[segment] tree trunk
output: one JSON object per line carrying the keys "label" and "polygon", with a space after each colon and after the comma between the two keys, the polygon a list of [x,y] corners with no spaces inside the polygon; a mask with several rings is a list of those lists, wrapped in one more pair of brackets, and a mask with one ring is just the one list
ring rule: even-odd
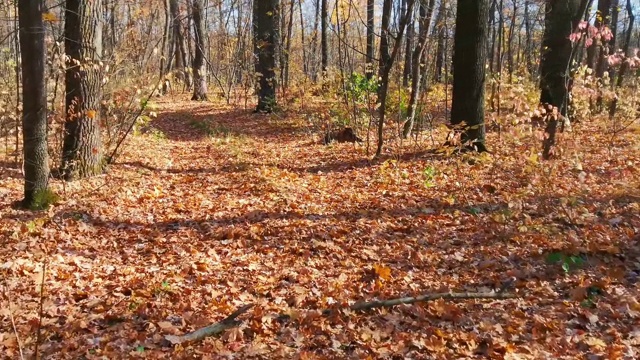
{"label": "tree trunk", "polygon": [[165,19],[162,40],[161,48],[160,67],[160,78],[162,82],[161,94],[164,95],[169,92],[170,85],[170,81],[167,76],[167,73],[170,71],[171,65],[170,61],[169,61],[172,50],[172,43],[169,38],[171,37],[170,29],[172,25],[171,24],[171,16],[169,6],[169,0],[164,0],[163,2],[165,15]]}
{"label": "tree trunk", "polygon": [[389,77],[395,58],[396,58],[402,42],[402,38],[409,18],[409,14],[413,12],[415,0],[409,0],[406,14],[402,14],[399,26],[398,35],[395,41],[393,51],[389,54],[389,45],[391,12],[392,0],[385,0],[383,4],[381,31],[379,71],[379,78],[380,80],[377,93],[379,103],[378,142],[375,157],[379,157],[381,155],[384,142],[384,138],[383,134],[386,111],[386,100],[388,92],[389,81]]}
{"label": "tree trunk", "polygon": [[366,54],[366,66],[365,71],[367,79],[371,79],[373,77],[374,69],[373,70],[375,59],[374,61],[375,37],[374,28],[375,10],[375,0],[367,0],[367,27]]}
{"label": "tree trunk", "polygon": [[525,0],[524,14],[525,36],[525,47],[524,52],[525,62],[528,74],[533,76],[535,69],[533,65],[532,56],[533,47],[532,46],[532,27],[530,15],[530,4],[531,0]]}
{"label": "tree trunk", "polygon": [[[413,14],[408,14],[409,17],[407,30],[405,52],[404,56],[403,79],[402,81],[403,87],[407,87],[411,78],[412,70],[412,61],[413,59],[412,52],[414,36],[414,27]],[[406,8],[406,4],[407,0],[403,0],[403,7]]]}
{"label": "tree trunk", "polygon": [[23,206],[30,208],[37,205],[36,200],[48,190],[49,168],[49,160],[47,148],[47,124],[46,111],[47,107],[45,69],[45,28],[43,22],[43,4],[39,1],[18,1],[18,7],[20,44],[21,50],[23,98],[23,114],[22,118],[24,153],[24,178],[25,176]]}
{"label": "tree trunk", "polygon": [[413,52],[412,67],[412,75],[411,92],[409,104],[409,111],[403,129],[403,138],[408,138],[413,128],[417,104],[420,95],[421,75],[422,61],[428,38],[428,32],[431,22],[435,0],[428,0],[421,0],[420,11],[420,30],[417,45]]}
{"label": "tree trunk", "polygon": [[[609,42],[608,50],[607,54],[612,55],[617,51],[617,27],[619,12],[619,0],[611,0],[611,18],[610,25],[612,36],[611,40]],[[615,84],[614,77],[615,79],[615,69],[607,64],[609,63],[603,54],[601,61],[604,73],[605,68],[609,73],[610,84],[612,88]]]}
{"label": "tree trunk", "polygon": [[326,77],[326,75],[328,68],[328,41],[327,37],[328,25],[328,9],[327,0],[321,0],[321,62],[322,78]]}
{"label": "tree trunk", "polygon": [[[632,5],[631,0],[627,0],[626,8],[629,18],[629,22],[626,34],[624,45],[622,50],[625,56],[629,56],[629,49],[633,33],[633,29],[635,18]],[[617,80],[617,85],[618,87],[622,86],[625,73],[628,71],[629,67],[628,61],[624,61],[621,66],[620,72],[619,72]]]}
{"label": "tree trunk", "polygon": [[443,23],[446,15],[445,13],[446,9],[445,6],[446,2],[445,0],[441,0],[437,16],[435,22],[434,31],[437,31],[436,57],[435,60],[435,71],[434,78],[436,82],[440,83],[442,82],[442,78],[444,63],[446,49],[445,48],[445,28]]}
{"label": "tree trunk", "polygon": [[[599,71],[599,62],[600,54],[603,50],[604,42],[600,39],[596,38],[591,46],[587,50],[587,66],[596,71],[596,77],[600,78],[602,75]],[[602,30],[605,25],[606,27],[609,23],[611,0],[598,0],[598,7],[594,25],[598,30]]]}
{"label": "tree trunk", "polygon": [[568,100],[571,89],[572,81],[569,66],[572,60],[573,51],[572,44],[569,38],[570,34],[575,31],[587,7],[588,0],[568,0],[561,3],[554,0],[546,0],[545,26],[543,38],[540,72],[541,77],[540,84],[541,95],[540,102],[544,107],[556,107],[560,116],[548,116],[543,145],[543,158],[548,159],[554,154],[553,150],[559,117],[567,117]]}
{"label": "tree trunk", "polygon": [[484,114],[485,74],[487,30],[489,4],[487,0],[458,0],[454,41],[453,72],[454,76],[451,115],[451,124],[461,130],[461,143],[465,148],[479,152],[486,151]]}
{"label": "tree trunk", "polygon": [[102,67],[100,63],[102,59],[102,39],[101,0],[67,0],[65,10],[65,52],[68,59],[65,77],[66,95],[66,113],[65,132],[62,155],[61,172],[66,180],[72,180],[102,173],[104,167],[100,123],[100,105],[102,98]]}
{"label": "tree trunk", "polygon": [[195,55],[193,61],[194,83],[194,92],[191,100],[200,101],[205,101],[208,99],[207,92],[207,67],[205,63],[205,49],[206,45],[205,40],[205,34],[203,20],[203,11],[202,0],[192,0],[192,12],[194,29],[195,47]]}
{"label": "tree trunk", "polygon": [[276,102],[276,54],[277,44],[279,40],[279,29],[278,25],[279,13],[279,4],[278,0],[254,0],[253,26],[254,46],[254,55],[256,59],[255,67],[256,75],[258,78],[258,102],[255,112],[261,112],[268,113],[272,112]]}
{"label": "tree trunk", "polygon": [[178,0],[169,0],[169,5],[171,17],[172,35],[171,39],[173,43],[172,47],[173,51],[174,67],[177,70],[175,74],[176,79],[179,81],[185,82],[186,88],[191,89],[191,80],[187,66],[185,43],[185,40],[183,32],[183,28]]}

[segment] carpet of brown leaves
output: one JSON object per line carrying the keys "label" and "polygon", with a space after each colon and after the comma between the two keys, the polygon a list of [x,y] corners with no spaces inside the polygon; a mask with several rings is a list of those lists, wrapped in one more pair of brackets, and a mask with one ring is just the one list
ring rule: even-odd
{"label": "carpet of brown leaves", "polygon": [[[22,174],[3,162],[0,191],[0,358],[19,358],[19,348],[29,357],[36,343],[44,268],[40,354],[46,359],[195,358],[341,359],[346,358],[430,359],[491,358],[522,359],[628,359],[640,357],[640,308],[638,284],[640,278],[639,139],[629,130],[610,144],[599,123],[579,124],[562,139],[563,158],[545,163],[537,158],[539,138],[518,127],[489,134],[490,156],[446,155],[415,151],[416,146],[392,144],[390,152],[378,161],[368,161],[363,145],[339,144],[324,147],[297,114],[264,116],[215,104],[194,104],[180,99],[164,100],[150,132],[129,139],[123,154],[104,176],[67,184],[51,182],[63,201],[46,212],[28,212],[12,208],[10,203],[21,198]],[[517,300],[438,301],[357,313],[343,310],[325,318],[318,310],[354,302],[446,291],[491,291],[512,278]],[[182,334],[218,321],[248,302],[256,305],[240,318],[243,324],[219,336],[186,345],[167,346],[164,336]],[[558,252],[566,259],[555,264],[547,261]],[[287,322],[277,317],[281,314],[291,315]]]}

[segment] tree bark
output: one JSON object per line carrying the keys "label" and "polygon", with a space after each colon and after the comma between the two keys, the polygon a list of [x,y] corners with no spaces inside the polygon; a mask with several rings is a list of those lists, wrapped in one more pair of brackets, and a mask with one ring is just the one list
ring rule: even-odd
{"label": "tree bark", "polygon": [[321,0],[321,63],[322,77],[325,78],[328,68],[328,41],[327,37],[328,25],[328,9],[327,0]]}
{"label": "tree bark", "polygon": [[[596,77],[601,78],[604,70],[600,71],[599,60],[606,44],[604,40],[596,38],[591,46],[587,50],[587,65],[595,71]],[[594,25],[598,30],[602,30],[606,26],[608,26],[610,18],[610,14],[611,0],[598,0],[598,7]]]}
{"label": "tree bark", "polygon": [[47,148],[47,126],[46,111],[47,107],[45,69],[45,29],[42,18],[43,12],[43,4],[39,1],[18,1],[18,7],[20,44],[21,50],[23,98],[23,113],[22,120],[23,132],[24,178],[25,176],[23,206],[31,209],[37,196],[48,189],[49,169],[49,160]]}
{"label": "tree bark", "polygon": [[[625,56],[629,56],[629,49],[633,33],[633,29],[635,18],[632,5],[631,0],[627,0],[626,6],[626,10],[628,14],[629,18],[629,22],[626,33],[625,37],[625,41],[622,50]],[[629,63],[626,61],[624,61],[621,66],[617,79],[617,85],[618,87],[622,86],[625,74],[629,68]]]}
{"label": "tree bark", "polygon": [[461,130],[461,143],[465,148],[479,152],[486,151],[484,114],[485,74],[487,30],[489,4],[487,0],[459,0],[457,5],[456,26],[454,41],[453,72],[454,76],[451,115],[451,124]]}
{"label": "tree bark", "polygon": [[185,40],[183,32],[182,18],[180,12],[178,0],[169,0],[169,5],[171,17],[171,32],[172,34],[171,39],[173,43],[172,47],[173,51],[173,60],[174,58],[173,68],[177,70],[175,76],[178,81],[183,81],[188,89],[191,89],[191,84],[192,80],[190,77],[187,67],[187,58],[185,46]]}
{"label": "tree bark", "polygon": [[540,87],[541,93],[540,102],[544,107],[557,107],[559,116],[548,116],[543,145],[543,158],[548,159],[554,154],[553,150],[558,122],[560,121],[559,117],[567,117],[568,99],[570,94],[572,82],[572,75],[570,71],[570,66],[574,52],[569,36],[577,27],[587,7],[588,0],[568,0],[562,3],[554,0],[546,0],[545,26],[543,38],[540,72]]}
{"label": "tree bark", "polygon": [[437,16],[436,17],[434,29],[437,33],[437,39],[435,61],[435,71],[434,78],[436,82],[441,83],[443,79],[442,79],[444,63],[446,49],[445,48],[445,28],[443,22],[444,22],[446,7],[445,9],[446,0],[441,0]]}
{"label": "tree bark", "polygon": [[428,38],[428,32],[431,22],[435,0],[428,0],[421,0],[420,11],[420,30],[417,45],[413,52],[412,67],[412,77],[410,101],[409,102],[407,119],[403,127],[402,138],[408,138],[413,128],[418,100],[420,96],[420,90],[422,71],[422,61]]}
{"label": "tree bark", "polygon": [[254,0],[253,26],[254,46],[254,55],[256,59],[255,67],[256,75],[258,78],[258,102],[255,112],[261,112],[268,113],[272,112],[276,102],[276,54],[277,44],[279,40],[279,29],[278,25],[279,13],[279,4],[278,0]]}
{"label": "tree bark", "polygon": [[200,101],[205,101],[208,99],[207,92],[207,67],[205,63],[205,49],[206,45],[205,40],[205,34],[203,20],[203,11],[202,0],[192,0],[192,12],[194,29],[195,47],[195,55],[193,61],[194,85],[194,92],[191,100]]}
{"label": "tree bark", "polygon": [[410,0],[407,7],[407,13],[402,14],[397,37],[394,44],[393,51],[389,54],[389,44],[392,0],[385,0],[383,4],[381,31],[379,71],[379,84],[377,94],[379,104],[378,141],[375,157],[379,157],[381,155],[384,142],[384,124],[386,112],[386,100],[388,92],[389,80],[389,75],[393,66],[394,61],[397,55],[401,45],[403,36],[409,16],[413,11],[415,0]]}
{"label": "tree bark", "polygon": [[[406,38],[405,47],[403,74],[403,78],[402,83],[403,87],[407,87],[411,78],[412,74],[412,62],[413,58],[412,53],[414,38],[414,27],[413,14],[406,14],[409,16],[408,23]],[[406,9],[407,0],[403,0],[403,7]]]}
{"label": "tree bark", "polygon": [[366,66],[365,71],[367,79],[372,79],[374,72],[374,68],[373,70],[375,59],[374,61],[375,37],[374,29],[375,9],[375,0],[367,0],[367,29],[366,38],[367,36],[366,45]]}
{"label": "tree bark", "polygon": [[65,133],[63,145],[61,171],[64,177],[68,181],[100,174],[104,168],[100,123],[100,103],[102,99],[102,79],[103,75],[101,62],[102,58],[102,33],[103,25],[101,15],[101,0],[67,0],[65,10],[65,52],[68,59],[65,77],[66,95],[66,110]]}

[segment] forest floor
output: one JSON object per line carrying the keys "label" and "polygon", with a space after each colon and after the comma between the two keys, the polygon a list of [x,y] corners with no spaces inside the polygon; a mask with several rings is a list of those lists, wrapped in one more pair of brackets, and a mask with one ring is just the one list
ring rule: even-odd
{"label": "forest floor", "polygon": [[[138,358],[393,359],[505,358],[510,359],[628,359],[640,357],[640,169],[640,140],[632,127],[609,142],[604,120],[578,124],[560,141],[565,154],[559,159],[546,162],[538,159],[539,139],[520,125],[489,134],[488,143],[493,153],[478,156],[437,154],[415,145],[394,146],[380,160],[370,161],[364,145],[338,144],[323,146],[300,114],[259,115],[218,104],[196,104],[180,99],[162,99],[149,131],[129,138],[122,155],[105,175],[66,184],[53,179],[52,187],[63,199],[44,213],[14,209],[11,203],[21,198],[23,176],[5,160],[0,175],[0,358],[19,358],[20,347],[27,358],[39,341],[38,352],[46,359]],[[340,310],[323,317],[319,311],[365,301],[444,292],[492,292],[504,286],[513,299],[438,300],[363,311]],[[240,324],[219,336],[177,345],[167,344],[165,336],[184,334],[223,319],[246,303],[255,305],[239,318]]]}

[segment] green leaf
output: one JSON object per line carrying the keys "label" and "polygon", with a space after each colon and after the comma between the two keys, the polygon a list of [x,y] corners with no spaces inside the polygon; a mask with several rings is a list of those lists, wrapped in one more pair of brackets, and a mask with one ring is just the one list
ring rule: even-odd
{"label": "green leaf", "polygon": [[145,351],[145,350],[144,346],[140,346],[142,345],[138,346],[137,346],[136,350],[137,352],[141,352],[141,353]]}
{"label": "green leaf", "polygon": [[570,269],[569,263],[567,262],[563,262],[562,267],[562,269],[566,272],[564,273],[568,273]]}
{"label": "green leaf", "polygon": [[556,263],[564,260],[565,257],[563,253],[559,252],[555,252],[551,253],[547,256],[546,261],[550,263]]}

